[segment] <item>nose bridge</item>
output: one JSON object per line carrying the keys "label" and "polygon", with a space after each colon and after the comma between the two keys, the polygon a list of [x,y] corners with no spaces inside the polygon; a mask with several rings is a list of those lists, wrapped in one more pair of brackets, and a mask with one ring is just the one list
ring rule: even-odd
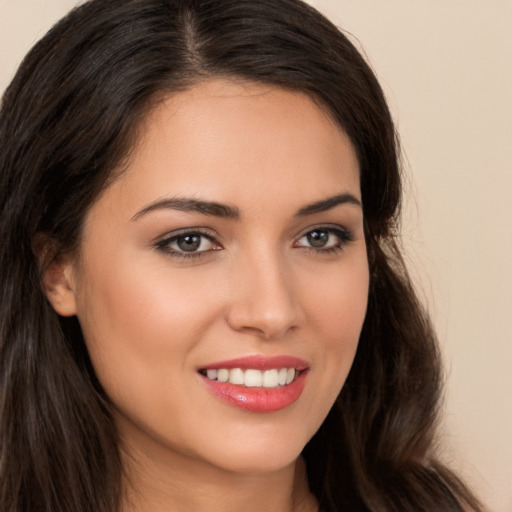
{"label": "nose bridge", "polygon": [[229,310],[228,321],[233,329],[253,332],[267,339],[282,337],[288,330],[296,326],[298,321],[298,310],[296,298],[293,289],[293,276],[282,255],[275,247],[266,249],[260,245],[258,250],[242,258],[238,265],[233,281],[235,288]]}

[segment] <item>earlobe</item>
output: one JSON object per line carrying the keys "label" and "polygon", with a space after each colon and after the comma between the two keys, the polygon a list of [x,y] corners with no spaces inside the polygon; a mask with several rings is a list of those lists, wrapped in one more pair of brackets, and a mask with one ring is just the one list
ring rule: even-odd
{"label": "earlobe", "polygon": [[73,274],[73,265],[69,258],[57,258],[49,264],[43,273],[42,280],[44,291],[49,301],[54,309],[59,315],[68,317],[73,316],[77,313],[76,305],[75,284]]}

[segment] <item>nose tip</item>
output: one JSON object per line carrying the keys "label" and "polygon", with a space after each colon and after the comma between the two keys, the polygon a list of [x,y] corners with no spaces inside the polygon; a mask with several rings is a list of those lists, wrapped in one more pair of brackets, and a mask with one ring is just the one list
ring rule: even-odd
{"label": "nose tip", "polygon": [[249,333],[266,340],[280,339],[288,332],[298,326],[299,318],[297,301],[290,282],[283,274],[276,272],[261,274],[252,271],[244,283],[238,282],[236,286],[237,290],[228,310],[227,315],[227,321],[231,328],[237,331]]}
{"label": "nose tip", "polygon": [[228,322],[232,329],[242,332],[252,333],[265,340],[280,339],[290,330],[296,325],[287,318],[281,312],[277,310],[262,312],[253,311],[246,310],[242,312],[239,307],[235,308],[231,308],[228,317]]}

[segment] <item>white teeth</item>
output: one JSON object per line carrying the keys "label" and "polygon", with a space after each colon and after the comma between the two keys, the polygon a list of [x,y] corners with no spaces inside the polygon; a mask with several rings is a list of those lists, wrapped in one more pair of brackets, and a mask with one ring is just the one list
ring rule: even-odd
{"label": "white teeth", "polygon": [[208,369],[205,374],[209,379],[221,382],[228,382],[237,385],[242,385],[248,387],[254,387],[275,388],[281,386],[288,385],[296,379],[297,371],[293,368],[288,368],[272,369],[264,371],[253,369],[242,370],[241,368],[235,368],[231,369]]}
{"label": "white teeth", "polygon": [[227,382],[229,379],[229,370],[225,369],[219,369],[217,372],[217,380],[221,382]]}
{"label": "white teeth", "polygon": [[263,383],[263,375],[261,371],[259,370],[250,369],[245,371],[245,386],[248,387],[261,387]]}
{"label": "white teeth", "polygon": [[244,372],[239,368],[234,368],[236,369],[231,369],[229,373],[229,382],[233,384],[242,385],[245,383],[244,376]]}
{"label": "white teeth", "polygon": [[268,370],[263,373],[263,387],[270,388],[274,388],[278,386],[278,370],[276,369],[271,369],[273,370]]}

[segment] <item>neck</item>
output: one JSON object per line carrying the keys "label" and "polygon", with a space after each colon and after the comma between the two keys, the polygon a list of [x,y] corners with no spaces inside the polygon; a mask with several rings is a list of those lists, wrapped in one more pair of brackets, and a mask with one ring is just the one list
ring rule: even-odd
{"label": "neck", "polygon": [[267,512],[314,512],[318,510],[315,500],[308,488],[304,461],[300,458],[284,468],[267,473],[245,473],[241,474],[223,470],[198,461],[178,461],[174,458],[172,466],[166,461],[131,451],[130,455],[124,454],[126,480],[124,501],[121,512],[201,512],[205,510],[212,512],[259,512],[263,509]]}

